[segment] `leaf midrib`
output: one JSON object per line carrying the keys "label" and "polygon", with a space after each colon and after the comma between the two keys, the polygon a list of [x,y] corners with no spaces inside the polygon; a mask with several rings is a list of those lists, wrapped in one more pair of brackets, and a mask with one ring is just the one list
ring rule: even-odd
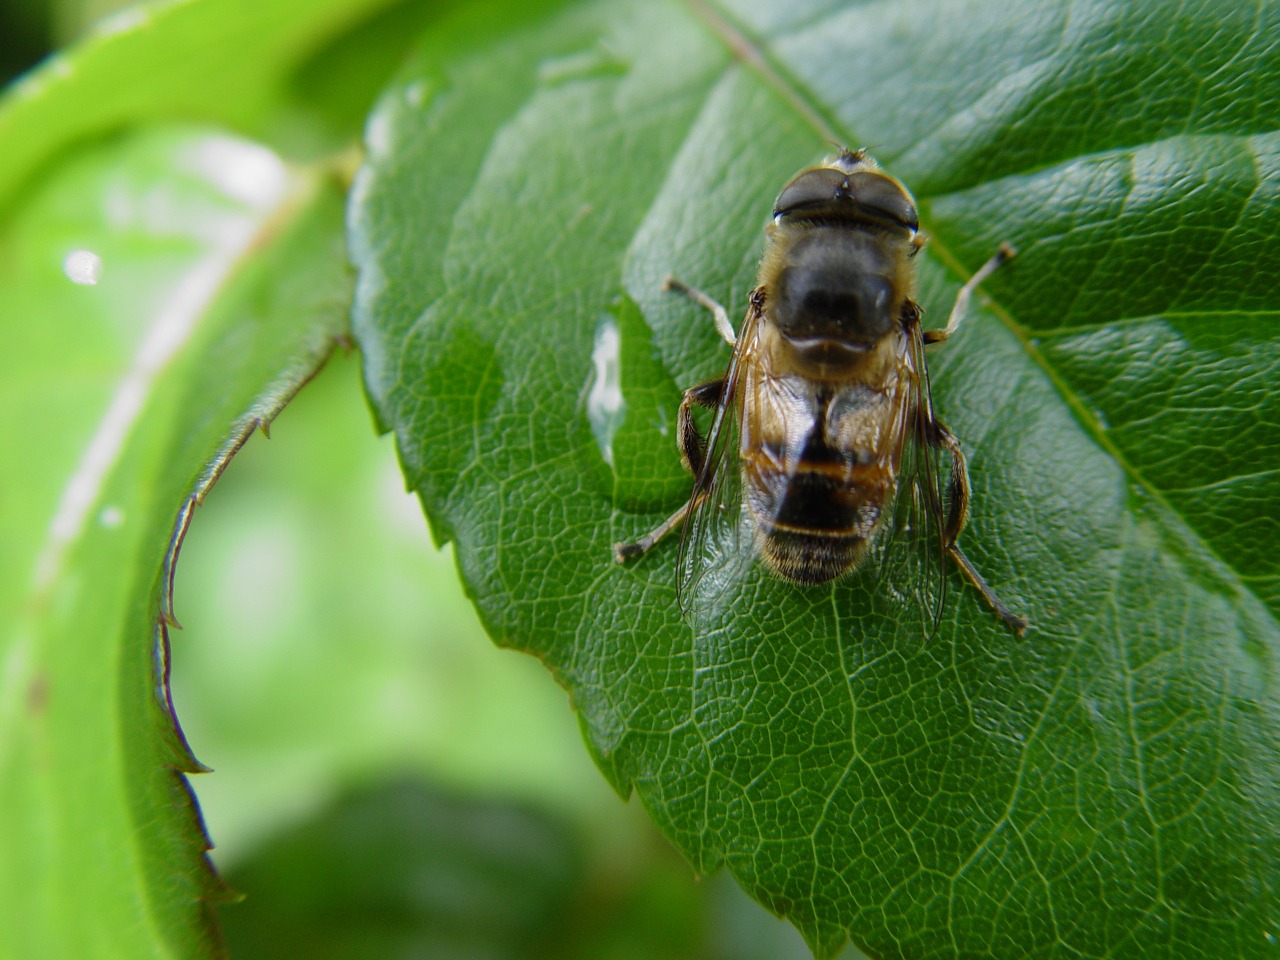
{"label": "leaf midrib", "polygon": [[[1257,319],[1280,318],[1280,310],[1244,310],[1228,308],[1223,310],[1167,311],[1158,313],[1119,317],[1096,323],[1027,330],[1028,335],[1040,340],[1050,340],[1094,333],[1104,329],[1108,330],[1165,320],[1203,320],[1207,318],[1226,319],[1230,318]],[[935,246],[931,238],[930,247]]]}

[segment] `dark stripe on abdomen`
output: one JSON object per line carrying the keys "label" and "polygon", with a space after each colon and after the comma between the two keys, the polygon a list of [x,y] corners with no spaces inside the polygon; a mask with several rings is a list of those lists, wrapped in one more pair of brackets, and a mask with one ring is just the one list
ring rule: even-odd
{"label": "dark stripe on abdomen", "polygon": [[745,472],[748,505],[757,527],[759,557],[770,569],[786,579],[805,584],[822,584],[846,574],[860,563],[877,528],[883,506],[892,487],[891,475],[885,467],[873,466],[833,468],[829,463],[802,464],[790,478],[748,460]]}
{"label": "dark stripe on abdomen", "polygon": [[888,490],[889,474],[884,468],[874,467],[834,470],[822,465],[801,465],[789,479],[767,469],[762,470],[749,463],[745,472],[748,503],[756,523],[767,532],[775,529],[829,536],[844,535],[868,538],[875,528]]}

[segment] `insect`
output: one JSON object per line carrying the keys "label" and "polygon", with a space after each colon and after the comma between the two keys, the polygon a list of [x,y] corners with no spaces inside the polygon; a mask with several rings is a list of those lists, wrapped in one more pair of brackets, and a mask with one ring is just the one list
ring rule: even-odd
{"label": "insect", "polygon": [[[677,527],[682,528],[677,580],[683,603],[710,584],[723,586],[726,568],[754,559],[785,580],[807,585],[826,583],[875,560],[884,587],[919,614],[929,635],[935,630],[945,601],[947,561],[954,563],[1004,623],[1021,636],[1028,622],[1003,604],[957,544],[968,517],[970,494],[966,460],[956,437],[933,412],[924,346],[945,341],[957,331],[974,288],[1015,253],[1007,243],[962,287],[943,329],[923,330],[921,309],[915,301],[916,255],[925,243],[912,195],[862,150],[843,150],[833,159],[797,173],[779,193],[767,231],[767,245],[741,330],[735,333],[724,308],[700,291],[669,277],[666,285],[710,310],[719,334],[734,347],[726,374],[686,389],[678,413],[678,444],[683,464],[695,479],[692,495],[674,514],[636,542],[613,545],[618,563],[643,555]],[[694,405],[715,411],[705,439],[693,418]]]}

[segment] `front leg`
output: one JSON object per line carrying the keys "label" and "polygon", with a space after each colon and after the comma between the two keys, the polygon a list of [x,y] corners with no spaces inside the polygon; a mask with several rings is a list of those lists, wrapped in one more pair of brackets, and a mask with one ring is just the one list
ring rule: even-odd
{"label": "front leg", "polygon": [[[706,381],[684,391],[678,415],[677,433],[682,463],[686,470],[697,480],[705,464],[706,442],[698,429],[692,413],[692,405],[714,408],[719,404],[725,382],[723,378]],[[702,497],[696,493],[688,501],[657,527],[633,543],[618,543],[613,546],[615,560],[620,563],[645,554],[657,543],[684,521],[689,512]]]}
{"label": "front leg", "polygon": [[997,253],[974,274],[961,288],[957,295],[945,327],[941,329],[923,331],[923,340],[925,344],[943,342],[956,332],[966,312],[974,289],[1001,266],[1017,255],[1016,249],[1008,243],[1001,243]]}
{"label": "front leg", "polygon": [[712,313],[715,326],[723,339],[732,346],[736,344],[736,336],[726,310],[721,304],[699,289],[690,286],[672,275],[668,275],[663,284],[663,290],[678,292],[683,294]]}

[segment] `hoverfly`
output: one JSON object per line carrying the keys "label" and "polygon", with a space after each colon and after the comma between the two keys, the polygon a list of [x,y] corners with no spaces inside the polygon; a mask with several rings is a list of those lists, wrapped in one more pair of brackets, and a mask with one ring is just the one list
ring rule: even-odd
{"label": "hoverfly", "polygon": [[[666,285],[710,310],[720,335],[734,347],[725,376],[686,389],[678,413],[678,443],[683,465],[695,478],[693,493],[683,507],[638,541],[613,545],[618,563],[644,554],[679,525],[683,528],[677,579],[683,605],[708,578],[723,583],[722,566],[753,557],[781,578],[801,584],[822,584],[878,559],[882,583],[921,615],[929,635],[936,629],[945,599],[946,564],[953,561],[1000,618],[1020,636],[1028,623],[1002,603],[956,542],[967,521],[970,495],[966,459],[955,436],[933,412],[924,347],[954,335],[976,286],[1015,253],[1007,244],[962,287],[944,328],[923,330],[921,309],[915,301],[916,255],[924,245],[916,204],[907,189],[863,151],[844,151],[822,165],[801,170],[782,188],[766,230],[767,244],[742,327],[736,334],[722,305],[671,277]],[[695,404],[715,411],[705,439],[692,418]]]}

